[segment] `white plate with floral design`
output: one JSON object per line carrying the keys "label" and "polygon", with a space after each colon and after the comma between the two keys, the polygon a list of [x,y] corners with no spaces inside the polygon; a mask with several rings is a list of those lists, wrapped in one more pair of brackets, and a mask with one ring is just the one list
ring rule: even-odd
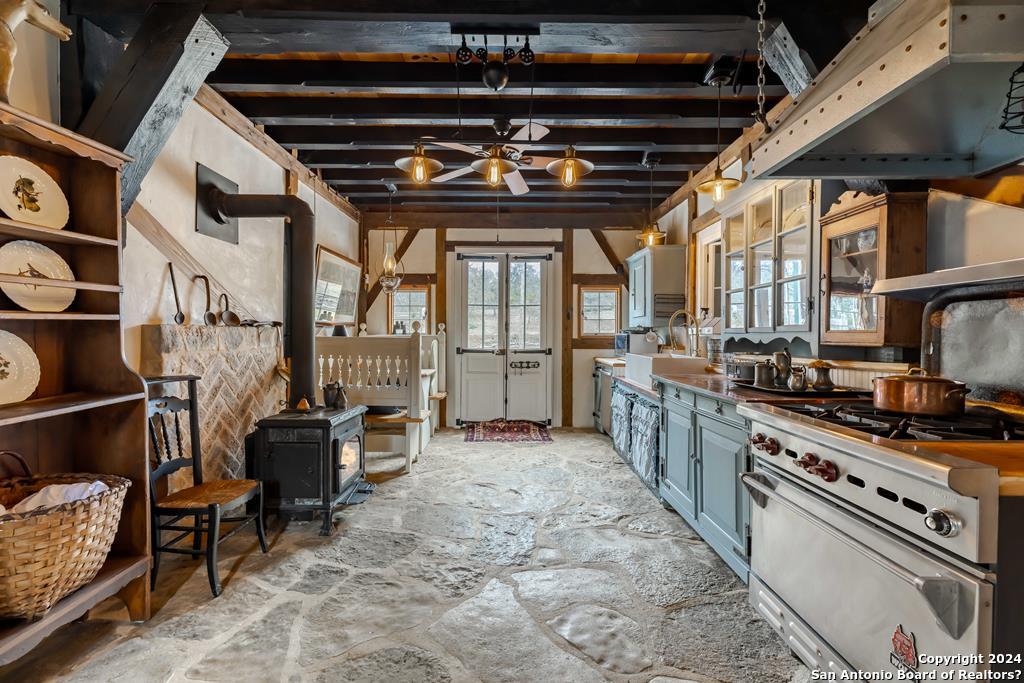
{"label": "white plate with floral design", "polygon": [[[15,240],[0,247],[0,273],[28,277],[67,280],[74,280],[74,275],[70,267],[62,257],[51,249],[39,243],[27,240]],[[70,288],[25,284],[3,283],[0,288],[15,303],[29,311],[42,312],[58,312],[67,309],[75,298],[76,291]]]}
{"label": "white plate with floral design", "polygon": [[34,392],[40,381],[40,367],[38,359],[31,347],[19,337],[9,332],[0,330],[0,405],[25,401]]}
{"label": "white plate with floral design", "polygon": [[63,229],[69,220],[69,207],[66,197],[57,183],[46,171],[29,161],[20,157],[5,155],[0,158],[0,210],[10,218],[14,220],[50,228]]}

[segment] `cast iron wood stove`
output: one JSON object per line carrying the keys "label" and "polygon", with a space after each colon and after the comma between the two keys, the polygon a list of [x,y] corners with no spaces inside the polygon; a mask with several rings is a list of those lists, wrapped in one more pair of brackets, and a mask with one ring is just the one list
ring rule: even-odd
{"label": "cast iron wood stove", "polygon": [[310,412],[286,411],[259,421],[254,436],[254,455],[252,463],[254,477],[263,481],[267,509],[276,512],[279,517],[311,519],[318,510],[322,516],[321,536],[333,533],[332,512],[339,505],[362,502],[374,486],[365,481],[365,457],[363,415],[366,411],[366,406],[358,405],[342,410],[319,409]]}

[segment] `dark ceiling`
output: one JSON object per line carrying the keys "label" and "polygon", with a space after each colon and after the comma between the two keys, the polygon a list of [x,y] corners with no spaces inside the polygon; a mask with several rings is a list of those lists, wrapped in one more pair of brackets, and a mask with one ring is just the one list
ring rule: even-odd
{"label": "dark ceiling", "polygon": [[[646,209],[649,201],[648,157],[656,157],[653,196],[655,205],[686,181],[687,174],[714,160],[715,148],[716,90],[703,84],[704,73],[717,56],[745,56],[734,88],[723,89],[722,140],[727,145],[754,121],[756,69],[756,3],[751,1],[690,2],[625,0],[454,2],[399,0],[388,2],[305,0],[221,0],[205,3],[205,15],[231,43],[228,55],[206,81],[281,144],[362,209],[382,209],[388,202],[388,185],[396,186],[395,210],[425,211],[564,210],[594,211]],[[444,163],[446,173],[472,162],[472,155],[431,145],[430,139],[483,145],[504,142],[492,129],[494,118],[509,117],[515,130],[531,120],[551,129],[526,155],[559,157],[568,143],[597,168],[569,191],[541,168],[522,170],[531,192],[516,198],[503,187],[497,194],[476,172],[445,182],[416,185],[393,165],[397,158],[409,155],[415,141],[426,141],[429,156]],[[822,3],[802,0],[767,3],[770,22],[783,21],[796,42],[819,66],[834,55],[864,23],[869,2]],[[513,64],[509,86],[496,95],[482,87],[478,63],[456,69],[453,56],[464,30],[474,49],[488,33],[491,53],[498,54],[505,33],[512,44],[527,32],[538,59],[534,68]],[[125,0],[70,0],[67,8],[120,41],[129,40],[141,21],[147,4]],[[778,78],[769,72],[766,91],[769,107],[786,93]]]}

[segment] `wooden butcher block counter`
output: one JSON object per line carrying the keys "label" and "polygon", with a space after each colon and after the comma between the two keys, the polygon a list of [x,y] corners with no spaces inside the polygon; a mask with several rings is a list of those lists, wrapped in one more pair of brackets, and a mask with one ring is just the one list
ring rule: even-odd
{"label": "wooden butcher block counter", "polygon": [[1024,496],[1024,441],[1008,441],[982,442],[962,441],[960,442],[915,442],[916,446],[931,449],[998,468],[1000,473],[1000,496]]}

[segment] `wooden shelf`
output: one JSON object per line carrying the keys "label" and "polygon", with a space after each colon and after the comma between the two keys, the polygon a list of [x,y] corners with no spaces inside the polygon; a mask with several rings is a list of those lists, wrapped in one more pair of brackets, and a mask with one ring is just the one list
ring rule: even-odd
{"label": "wooden shelf", "polygon": [[0,273],[0,283],[20,284],[32,286],[42,286],[117,293],[121,293],[122,288],[118,285],[113,285],[73,280],[68,280],[34,277]]}
{"label": "wooden shelf", "polygon": [[150,556],[127,557],[111,555],[107,558],[106,562],[94,580],[62,600],[37,621],[0,621],[0,666],[8,664],[28,652],[58,628],[78,618],[103,600],[116,594],[132,580],[145,575],[150,563]]}
{"label": "wooden shelf", "polygon": [[118,321],[120,318],[119,314],[102,314],[71,312],[46,312],[14,311],[4,310],[0,312],[0,320],[57,320],[80,321]]}
{"label": "wooden shelf", "polygon": [[877,248],[871,248],[873,249],[859,250],[861,251],[842,253],[837,256],[848,258],[852,258],[864,256],[866,255],[877,254],[878,250]]}
{"label": "wooden shelf", "polygon": [[0,406],[0,427],[35,420],[44,419],[69,413],[83,411],[133,400],[145,399],[145,393],[115,394],[107,394],[83,392],[76,392]]}
{"label": "wooden shelf", "polygon": [[64,229],[56,229],[39,226],[0,217],[0,234],[15,237],[21,239],[28,239],[45,242],[83,245],[119,247],[118,241],[114,239],[93,236]]}

